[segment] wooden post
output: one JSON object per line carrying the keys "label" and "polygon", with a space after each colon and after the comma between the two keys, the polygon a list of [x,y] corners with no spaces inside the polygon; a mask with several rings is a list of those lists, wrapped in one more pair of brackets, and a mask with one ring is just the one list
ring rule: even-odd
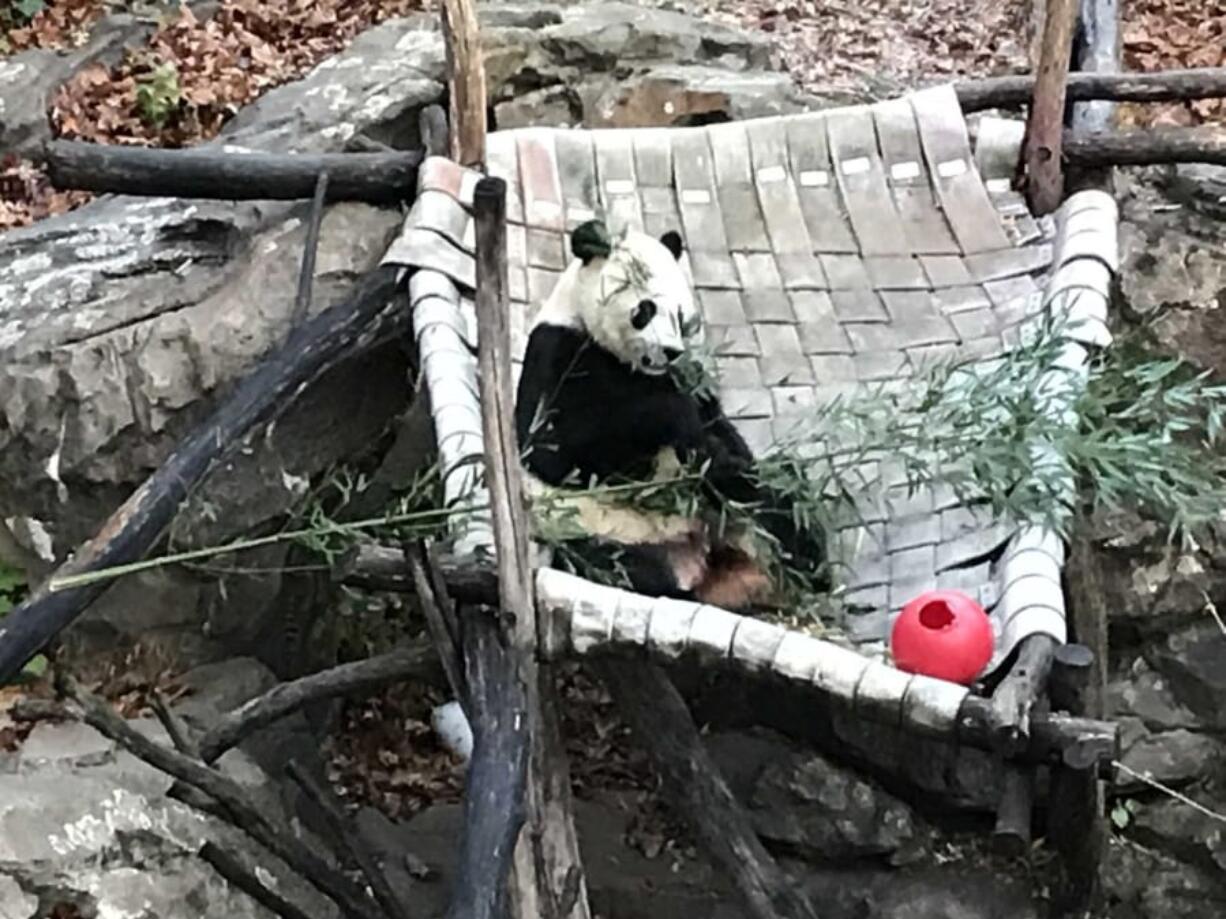
{"label": "wooden post", "polygon": [[1004,761],[1001,765],[1003,772],[1003,787],[997,807],[996,821],[992,836],[992,849],[999,854],[1011,858],[1021,857],[1028,851],[1032,840],[1032,817],[1034,774],[1033,767]]}
{"label": "wooden post", "polygon": [[[1117,73],[1120,67],[1120,41],[1118,0],[1081,0],[1080,28],[1077,33],[1074,50],[1075,69],[1084,73],[1106,75]],[[1077,102],[1072,105],[1071,126],[1076,137],[1092,136],[1109,130],[1113,127],[1116,104],[1107,100]],[[1069,190],[1073,191],[1089,188],[1111,189],[1113,185],[1113,168],[1105,166],[1070,168]]]}
{"label": "wooden post", "polygon": [[[1120,67],[1119,0],[1081,0],[1080,27],[1077,32],[1074,53],[1076,70],[1082,73],[1102,75],[1116,74]],[[1072,127],[1076,132],[1098,132],[1110,129],[1113,123],[1115,105],[1106,99],[1073,104]]]}
{"label": "wooden post", "polygon": [[1062,200],[1064,191],[1062,153],[1066,84],[1070,64],[1073,36],[1078,14],[1078,0],[1047,0],[1040,60],[1033,101],[1028,121],[1024,157],[1027,175],[1027,196],[1031,210],[1038,216],[1053,212]]}
{"label": "wooden post", "polygon": [[1045,634],[1033,634],[1020,641],[1013,665],[992,694],[991,703],[996,716],[995,742],[999,751],[1007,756],[1013,756],[1029,745],[1030,715],[1032,709],[1045,692],[1053,654],[1057,646],[1057,640]]}
{"label": "wooden post", "polygon": [[[1103,817],[1104,801],[1097,762],[1081,766],[1071,765],[1067,758],[1051,769],[1051,791],[1048,802],[1048,835],[1059,854],[1060,878],[1053,892],[1054,913],[1058,916],[1082,916],[1094,906],[1100,892],[1099,866],[1105,841]],[[1060,704],[1069,707],[1093,703],[1094,696],[1090,683],[1093,667],[1093,654],[1084,645],[1067,645],[1059,649],[1052,663],[1052,690]],[[1079,716],[1085,712],[1071,712]]]}
{"label": "wooden post", "polygon": [[481,51],[479,29],[474,0],[444,0],[442,12],[448,72],[451,158],[462,165],[483,168],[485,157],[485,139],[487,127],[485,70]]}
{"label": "wooden post", "polygon": [[539,662],[538,647],[544,642],[543,627],[536,614],[529,550],[528,527],[514,420],[514,391],[510,356],[509,305],[505,214],[506,182],[488,176],[478,182],[474,195],[477,259],[476,266],[480,388],[485,448],[485,470],[493,517],[501,610],[512,618],[512,638],[527,699],[527,726],[531,750],[527,780],[528,817],[515,853],[516,897],[519,919],[586,919],[589,915],[585,883],[572,814],[569,773],[556,705],[556,687],[551,666]]}

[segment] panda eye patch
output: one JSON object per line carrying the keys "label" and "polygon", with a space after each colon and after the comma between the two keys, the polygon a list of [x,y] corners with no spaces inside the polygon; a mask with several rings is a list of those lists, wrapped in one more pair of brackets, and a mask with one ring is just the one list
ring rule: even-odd
{"label": "panda eye patch", "polygon": [[631,316],[631,325],[637,330],[642,330],[650,323],[657,313],[657,307],[655,302],[649,298],[639,301]]}

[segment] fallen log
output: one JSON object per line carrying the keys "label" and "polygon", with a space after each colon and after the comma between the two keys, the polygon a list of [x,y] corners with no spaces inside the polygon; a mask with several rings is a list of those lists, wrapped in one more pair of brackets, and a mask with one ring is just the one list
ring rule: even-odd
{"label": "fallen log", "polygon": [[[1059,858],[1060,876],[1053,890],[1054,916],[1081,916],[1089,914],[1101,898],[1100,870],[1106,839],[1104,792],[1097,763],[1065,754],[1064,761],[1051,770],[1049,801],[1048,835]],[[1089,714],[1086,705],[1097,701],[1090,685],[1094,669],[1094,654],[1086,646],[1072,645],[1062,649],[1053,662],[1053,703],[1072,710],[1076,715]]]}
{"label": "fallen log", "polygon": [[383,153],[289,154],[242,151],[215,146],[186,149],[161,149],[56,140],[45,145],[41,157],[54,187],[131,195],[232,200],[267,200],[308,199],[313,196],[320,173],[327,173],[327,201],[356,200],[374,203],[394,203],[415,196],[420,151]]}
{"label": "fallen log", "polygon": [[0,621],[0,684],[13,679],[29,659],[76,619],[106,587],[110,581],[84,579],[61,589],[56,581],[125,565],[143,557],[163,534],[191,490],[253,428],[278,416],[300,391],[338,363],[405,329],[410,319],[394,299],[400,268],[385,265],[364,276],[347,299],[311,318],[290,333],[284,345],[261,362],[218,407],[107,520],[96,535],[55,571],[47,583]]}
{"label": "fallen log", "polygon": [[[1074,102],[1101,100],[1145,102],[1174,101],[1226,97],[1226,68],[1200,68],[1145,73],[1112,73],[1086,72],[1069,74],[1066,86],[1066,100]],[[985,110],[1014,108],[1029,105],[1033,97],[1036,79],[1032,74],[961,81],[953,85],[964,115]]]}
{"label": "fallen log", "polygon": [[1065,161],[1082,167],[1105,166],[1153,165],[1190,162],[1226,164],[1226,131],[1214,126],[1150,128],[1135,130],[1085,133],[1066,131],[1062,142]]}

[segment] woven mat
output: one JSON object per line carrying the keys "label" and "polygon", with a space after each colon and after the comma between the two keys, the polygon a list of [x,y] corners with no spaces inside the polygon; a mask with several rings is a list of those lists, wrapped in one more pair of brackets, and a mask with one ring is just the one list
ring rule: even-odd
{"label": "woven mat", "polygon": [[[1087,349],[1106,344],[1107,293],[1116,262],[1116,208],[1103,192],[1082,192],[1066,201],[1055,219],[1034,220],[1010,182],[1021,139],[1017,122],[981,119],[974,152],[953,89],[946,85],[870,106],[691,128],[606,130],[524,129],[490,134],[486,168],[508,182],[508,232],[513,352],[520,360],[533,308],[546,297],[567,262],[566,232],[594,216],[654,233],[679,228],[687,245],[685,259],[719,369],[725,407],[754,450],[761,451],[826,399],[865,386],[912,384],[927,360],[951,357],[991,359],[1018,343],[1021,324],[1047,307],[1088,320],[1059,363],[1083,366]],[[926,588],[949,587],[969,593],[990,610],[997,633],[997,664],[1026,635],[1041,631],[1065,641],[1064,603],[1060,583],[1064,546],[1051,534],[990,519],[939,487],[909,494],[900,471],[886,461],[869,470],[858,522],[830,536],[849,608],[840,628],[867,654],[881,653],[893,615]],[[418,198],[384,261],[409,266],[415,329],[429,388],[449,499],[458,500],[475,486],[462,459],[483,450],[476,384],[472,191],[480,175],[434,157],[421,168]],[[488,541],[488,521],[478,520],[460,538]]]}

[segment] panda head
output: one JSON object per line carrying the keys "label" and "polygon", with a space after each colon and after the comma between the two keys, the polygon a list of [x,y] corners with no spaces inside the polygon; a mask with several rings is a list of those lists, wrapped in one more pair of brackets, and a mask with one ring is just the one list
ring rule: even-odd
{"label": "panda head", "polygon": [[657,376],[667,372],[672,362],[683,355],[700,329],[700,319],[695,308],[691,286],[679,260],[682,252],[681,237],[671,230],[658,239],[638,231],[628,231],[614,239],[603,222],[595,220],[579,225],[572,234],[571,248],[576,259],[570,304],[577,310],[577,318],[595,342],[638,372]]}

